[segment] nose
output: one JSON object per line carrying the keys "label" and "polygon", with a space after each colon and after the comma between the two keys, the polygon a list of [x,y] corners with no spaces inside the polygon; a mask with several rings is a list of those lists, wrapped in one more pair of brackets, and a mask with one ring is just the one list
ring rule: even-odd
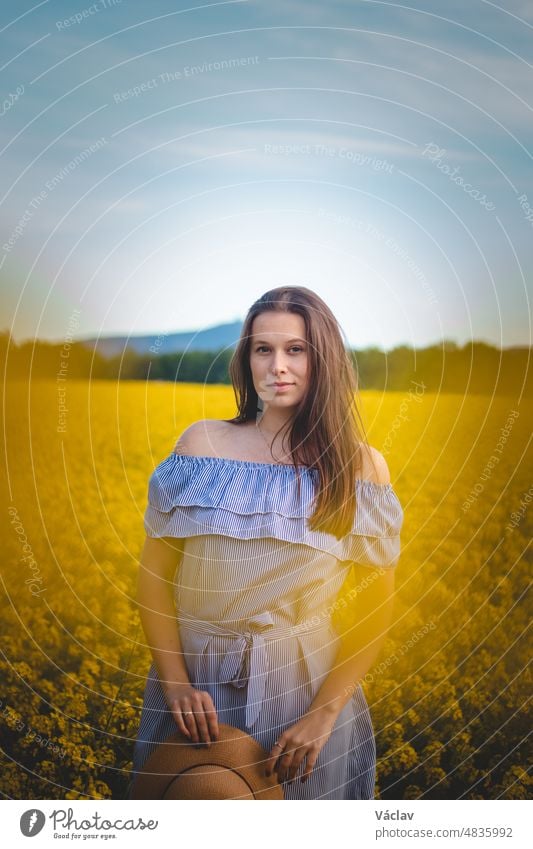
{"label": "nose", "polygon": [[281,373],[285,373],[287,369],[285,361],[283,351],[278,353],[274,353],[273,358],[271,365],[272,371],[275,376]]}

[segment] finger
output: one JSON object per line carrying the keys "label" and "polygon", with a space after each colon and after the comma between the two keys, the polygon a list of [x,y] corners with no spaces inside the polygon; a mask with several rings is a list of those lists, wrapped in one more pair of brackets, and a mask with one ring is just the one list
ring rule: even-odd
{"label": "finger", "polygon": [[172,715],[178,727],[179,731],[189,737],[191,736],[191,734],[185,723],[182,714],[178,698],[172,701],[170,706],[171,708]]}
{"label": "finger", "polygon": [[280,745],[273,745],[270,751],[269,757],[267,759],[265,763],[265,774],[267,777],[271,775],[274,769],[276,762],[283,752],[284,743],[282,739],[279,740]]}
{"label": "finger", "polygon": [[303,748],[299,748],[294,756],[288,772],[287,778],[289,781],[293,781],[299,768],[302,763],[306,753],[306,750]]}
{"label": "finger", "polygon": [[288,752],[285,752],[280,759],[277,766],[278,780],[281,782],[285,781],[293,759],[294,754],[294,750]]}
{"label": "finger", "polygon": [[269,776],[272,774],[275,764],[277,760],[281,755],[283,750],[282,750],[281,746],[274,744],[271,748],[269,755],[265,762],[265,775]]}
{"label": "finger", "polygon": [[199,737],[196,723],[195,716],[190,705],[187,705],[182,708],[183,719],[188,729],[189,729],[191,738],[194,743],[199,743]]}
{"label": "finger", "polygon": [[312,753],[308,754],[306,761],[306,767],[301,777],[301,782],[305,783],[309,778],[316,762],[319,753]]}
{"label": "finger", "polygon": [[204,707],[200,698],[197,698],[193,704],[194,716],[198,730],[200,741],[210,746],[211,741],[208,727],[204,711]]}
{"label": "finger", "polygon": [[204,697],[204,709],[211,739],[213,740],[217,740],[219,736],[218,718],[216,709],[209,694],[206,693]]}

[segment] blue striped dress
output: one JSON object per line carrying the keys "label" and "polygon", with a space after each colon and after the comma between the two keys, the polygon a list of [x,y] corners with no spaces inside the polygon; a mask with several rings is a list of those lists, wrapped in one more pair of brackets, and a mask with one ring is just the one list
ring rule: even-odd
{"label": "blue striped dress", "polygon": [[[357,508],[351,532],[340,540],[327,533],[308,529],[306,519],[311,515],[318,470],[299,466],[301,491],[299,499],[294,466],[172,453],[157,466],[150,478],[144,526],[148,536],[180,538],[182,555],[174,577],[176,611],[181,643],[191,684],[210,693],[220,721],[245,730],[269,751],[282,732],[304,715],[333,665],[342,641],[330,621],[334,611],[351,603],[338,594],[353,563],[392,569],[398,562],[403,511],[392,485],[356,479]],[[376,752],[372,721],[362,688],[359,684],[340,714],[307,782],[297,780],[305,768],[305,758],[293,783],[284,782],[285,799],[372,799],[374,795]],[[148,671],[133,760],[132,778],[158,744],[178,728],[167,707],[154,663]]]}

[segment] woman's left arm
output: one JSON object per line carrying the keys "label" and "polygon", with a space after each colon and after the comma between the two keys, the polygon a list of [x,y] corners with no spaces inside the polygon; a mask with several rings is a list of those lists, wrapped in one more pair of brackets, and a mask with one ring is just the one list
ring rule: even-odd
{"label": "woman's left arm", "polygon": [[[293,779],[302,761],[306,758],[306,767],[301,779],[305,781],[310,775],[320,751],[328,740],[338,716],[373,663],[379,652],[391,624],[394,590],[394,568],[372,570],[354,563],[357,591],[354,607],[355,626],[344,636],[332,669],[323,682],[308,710],[299,721],[285,730],[278,740],[280,745],[272,749],[266,767],[267,776],[276,768],[280,781]],[[283,755],[280,750],[281,746],[286,751]]]}
{"label": "woman's left arm", "polygon": [[326,678],[310,706],[309,712],[319,711],[332,714],[336,718],[353,694],[359,682],[363,679],[379,653],[391,624],[394,592],[394,569],[374,571],[366,567],[356,565],[354,568],[357,590],[354,619],[357,624],[344,636],[332,670]]}

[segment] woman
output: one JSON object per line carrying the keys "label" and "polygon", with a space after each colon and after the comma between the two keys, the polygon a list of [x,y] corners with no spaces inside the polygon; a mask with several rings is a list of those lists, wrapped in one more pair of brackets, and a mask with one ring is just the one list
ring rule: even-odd
{"label": "woman", "polygon": [[[159,742],[178,729],[196,743],[207,745],[218,736],[218,720],[243,729],[268,751],[267,774],[276,771],[287,799],[353,799],[374,797],[376,753],[372,722],[360,683],[379,651],[390,623],[395,568],[399,557],[402,508],[393,490],[384,457],[364,440],[355,398],[356,378],[335,317],[325,303],[306,287],[282,287],[269,291],[251,306],[229,368],[239,411],[233,419],[197,421],[185,430],[172,453],[156,468],[150,480],[138,590],[141,621],[154,659],[148,675],[133,765],[135,774]],[[331,615],[339,608],[353,608],[353,625],[342,639],[331,623]],[[338,595],[350,570],[355,572],[357,590]]]}

